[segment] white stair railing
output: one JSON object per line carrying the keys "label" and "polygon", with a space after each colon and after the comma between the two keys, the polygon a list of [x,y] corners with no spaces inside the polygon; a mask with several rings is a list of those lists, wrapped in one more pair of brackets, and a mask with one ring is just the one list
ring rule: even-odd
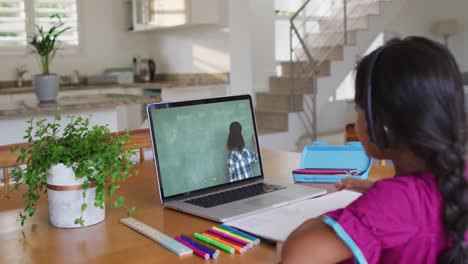
{"label": "white stair railing", "polygon": [[[307,134],[312,140],[316,140],[317,134],[317,101],[316,103],[318,89],[317,84],[317,79],[320,73],[320,68],[328,59],[332,52],[336,52],[337,48],[343,49],[344,46],[355,42],[354,32],[347,29],[353,28],[354,24],[360,22],[356,19],[350,21],[349,14],[354,18],[364,17],[369,13],[371,6],[367,0],[360,1],[356,0],[306,0],[290,19],[290,76],[291,84],[289,92],[290,94],[290,106],[292,112],[295,109],[297,104],[303,104],[303,112],[300,116]],[[297,88],[297,82],[298,78],[307,78],[311,79],[310,88],[307,92],[309,98],[300,102],[296,102],[296,95],[300,93]],[[378,3],[381,1],[377,0],[370,3]],[[360,5],[360,3],[367,4],[369,5]],[[353,35],[353,39],[349,38]]]}

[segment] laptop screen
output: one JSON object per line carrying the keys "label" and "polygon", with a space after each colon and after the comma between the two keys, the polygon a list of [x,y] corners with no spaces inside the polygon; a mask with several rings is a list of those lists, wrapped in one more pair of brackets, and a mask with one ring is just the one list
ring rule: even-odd
{"label": "laptop screen", "polygon": [[149,121],[151,128],[155,158],[158,175],[161,197],[166,198],[199,190],[263,176],[262,171],[255,125],[253,116],[251,99],[250,95],[215,98],[180,102],[152,104],[148,106]]}

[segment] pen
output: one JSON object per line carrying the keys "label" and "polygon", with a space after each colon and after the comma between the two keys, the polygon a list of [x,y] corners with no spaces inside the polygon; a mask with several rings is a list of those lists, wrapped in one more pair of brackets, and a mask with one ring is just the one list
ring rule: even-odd
{"label": "pen", "polygon": [[358,175],[362,173],[359,170],[355,169],[327,169],[309,168],[301,168],[303,169],[299,169],[293,170],[293,173],[298,174],[316,174],[335,175],[340,175],[338,174],[347,175]]}
{"label": "pen", "polygon": [[208,237],[216,241],[232,248],[236,251],[242,254],[246,252],[248,249],[248,247],[246,246],[240,246],[238,245],[225,240],[223,238],[219,237],[216,236],[216,235],[205,232],[203,235]]}
{"label": "pen", "polygon": [[201,249],[201,250],[205,251],[214,259],[215,259],[219,256],[220,252],[218,249],[211,249],[205,246],[200,244],[186,236],[182,234],[181,236],[180,234],[180,238],[191,244],[196,247]]}
{"label": "pen", "polygon": [[195,238],[200,240],[209,244],[217,247],[231,254],[235,253],[235,249],[212,239],[197,232],[198,233],[194,233],[194,236]]}
{"label": "pen", "polygon": [[[278,243],[274,240],[269,239],[262,237],[257,236],[259,240],[263,243],[265,243],[271,246],[275,247],[277,244]],[[248,235],[252,236],[254,235],[250,233],[245,231],[241,231],[244,233]]]}
{"label": "pen", "polygon": [[213,229],[220,232],[230,235],[242,241],[244,241],[249,244],[254,245],[254,241],[238,234],[234,233],[231,231],[225,230],[227,229],[222,229],[220,225],[219,227],[214,226]]}
{"label": "pen", "polygon": [[232,241],[232,242],[240,245],[241,246],[248,246],[249,248],[252,247],[252,243],[247,242],[243,240],[241,240],[228,234],[221,232],[218,231],[214,229],[211,229],[206,232],[211,233],[212,233],[223,238],[229,240],[227,241]]}
{"label": "pen", "polygon": [[260,243],[260,239],[258,239],[258,238],[248,234],[239,230],[223,224],[219,226],[222,227],[220,228],[227,230],[244,237],[253,241],[255,245],[259,244]]}
{"label": "pen", "polygon": [[202,250],[191,244],[179,237],[177,237],[174,239],[181,243],[188,247],[188,248],[192,249],[195,254],[205,259],[206,260],[210,258],[210,254]]}

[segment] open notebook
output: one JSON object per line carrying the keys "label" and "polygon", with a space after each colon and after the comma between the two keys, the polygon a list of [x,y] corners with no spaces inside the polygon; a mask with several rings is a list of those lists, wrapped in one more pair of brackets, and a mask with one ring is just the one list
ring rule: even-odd
{"label": "open notebook", "polygon": [[360,196],[361,194],[356,192],[343,190],[316,198],[305,200],[274,209],[252,215],[225,223],[225,224],[264,238],[280,242],[284,242],[292,231],[305,221],[305,220],[319,216],[329,211],[345,207]]}

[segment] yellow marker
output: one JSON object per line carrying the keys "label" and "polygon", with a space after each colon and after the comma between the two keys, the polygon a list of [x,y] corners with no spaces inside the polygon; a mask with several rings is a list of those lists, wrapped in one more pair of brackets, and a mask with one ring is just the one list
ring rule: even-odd
{"label": "yellow marker", "polygon": [[253,245],[253,241],[246,238],[230,232],[215,226],[211,227],[217,231],[224,233],[239,239],[246,242],[247,243],[249,243],[249,247],[251,247]]}

